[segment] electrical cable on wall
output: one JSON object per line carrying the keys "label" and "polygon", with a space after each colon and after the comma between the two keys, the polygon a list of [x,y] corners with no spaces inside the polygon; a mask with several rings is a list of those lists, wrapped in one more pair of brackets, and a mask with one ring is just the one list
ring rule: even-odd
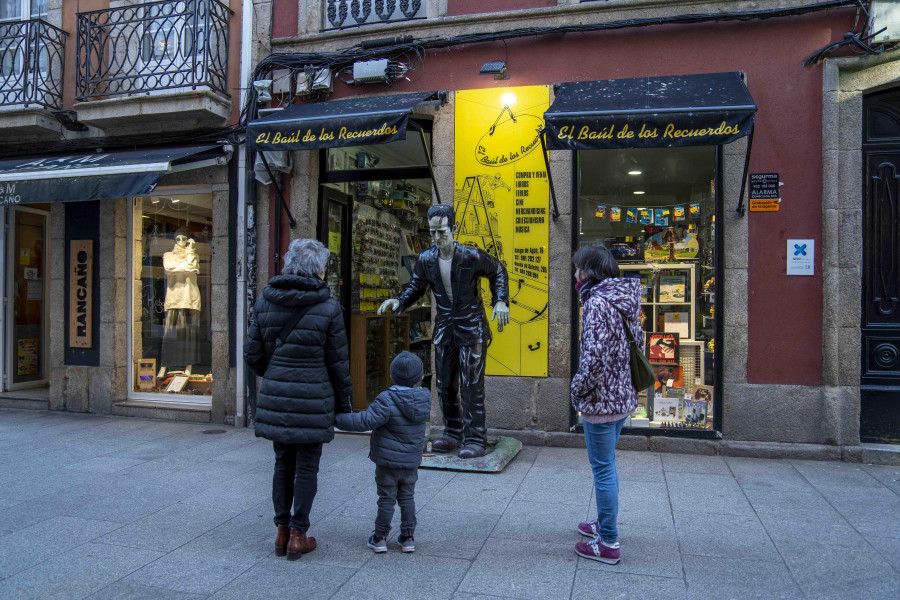
{"label": "electrical cable on wall", "polygon": [[[381,59],[397,60],[410,52],[414,52],[417,59],[416,63],[411,62],[407,71],[424,70],[424,51],[470,44],[475,44],[527,37],[603,31],[660,25],[759,20],[763,19],[796,16],[836,8],[855,7],[865,9],[860,0],[830,0],[788,8],[716,13],[701,13],[649,18],[627,19],[603,23],[521,28],[495,32],[473,33],[447,37],[436,37],[413,40],[408,36],[399,36],[382,40],[368,40],[338,51],[319,53],[274,53],[263,59],[255,68],[252,76],[253,80],[264,78],[266,74],[275,69],[289,69],[296,70],[311,65],[318,68],[330,68],[344,83],[352,83],[346,77],[347,69],[352,70],[353,63]],[[247,103],[242,110],[240,124],[245,126],[256,106],[255,92],[251,90]]]}

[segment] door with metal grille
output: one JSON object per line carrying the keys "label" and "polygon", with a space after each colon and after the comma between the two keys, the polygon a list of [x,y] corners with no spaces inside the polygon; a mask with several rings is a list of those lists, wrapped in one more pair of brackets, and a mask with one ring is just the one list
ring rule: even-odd
{"label": "door with metal grille", "polygon": [[860,390],[861,394],[861,441],[900,443],[900,90],[868,96],[864,102],[863,152],[864,156],[863,255],[863,285],[861,319],[862,351]]}

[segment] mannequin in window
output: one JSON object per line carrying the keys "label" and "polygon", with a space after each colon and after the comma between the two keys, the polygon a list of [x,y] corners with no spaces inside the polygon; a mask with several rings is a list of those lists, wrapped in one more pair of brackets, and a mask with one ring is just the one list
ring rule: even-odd
{"label": "mannequin in window", "polygon": [[199,272],[199,260],[194,248],[194,240],[190,238],[186,229],[178,229],[175,233],[175,245],[172,251],[163,254],[163,266],[166,278],[165,315],[162,346],[160,353],[160,377],[174,366],[184,366],[183,372],[190,376],[193,364],[199,362],[200,336],[200,317],[201,301],[197,279]]}

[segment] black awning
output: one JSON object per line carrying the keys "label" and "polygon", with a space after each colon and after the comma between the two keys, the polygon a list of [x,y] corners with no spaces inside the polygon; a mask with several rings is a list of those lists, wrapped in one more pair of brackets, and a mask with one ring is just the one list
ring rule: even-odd
{"label": "black awning", "polygon": [[162,177],[168,173],[208,166],[222,162],[230,150],[220,144],[157,148],[124,151],[90,152],[0,160],[0,204],[19,204],[86,201],[143,195],[152,191]]}
{"label": "black awning", "polygon": [[564,83],[559,85],[554,102],[545,114],[547,144],[551,150],[570,150],[672,147],[727,144],[750,133],[757,108],[739,72],[709,74]]}
{"label": "black awning", "polygon": [[386,143],[405,139],[409,114],[415,106],[423,102],[439,98],[439,92],[421,92],[405,94],[360,98],[294,105],[249,123],[247,127],[246,140],[249,148],[255,150],[302,150]]}

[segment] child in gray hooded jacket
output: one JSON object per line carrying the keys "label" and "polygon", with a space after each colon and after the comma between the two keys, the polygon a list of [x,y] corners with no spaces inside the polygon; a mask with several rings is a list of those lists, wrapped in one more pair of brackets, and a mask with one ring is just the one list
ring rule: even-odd
{"label": "child in gray hooded jacket", "polygon": [[425,442],[426,424],[431,408],[431,392],[427,389],[416,386],[423,380],[424,369],[422,361],[414,354],[404,350],[391,362],[390,375],[395,385],[380,393],[366,411],[354,413],[341,413],[336,416],[336,427],[348,431],[373,431],[369,456],[376,465],[375,478],[379,500],[374,533],[366,544],[376,553],[387,552],[386,537],[390,530],[395,504],[399,504],[401,513],[401,529],[399,541],[403,553],[415,551],[413,536],[416,524],[414,492]]}

